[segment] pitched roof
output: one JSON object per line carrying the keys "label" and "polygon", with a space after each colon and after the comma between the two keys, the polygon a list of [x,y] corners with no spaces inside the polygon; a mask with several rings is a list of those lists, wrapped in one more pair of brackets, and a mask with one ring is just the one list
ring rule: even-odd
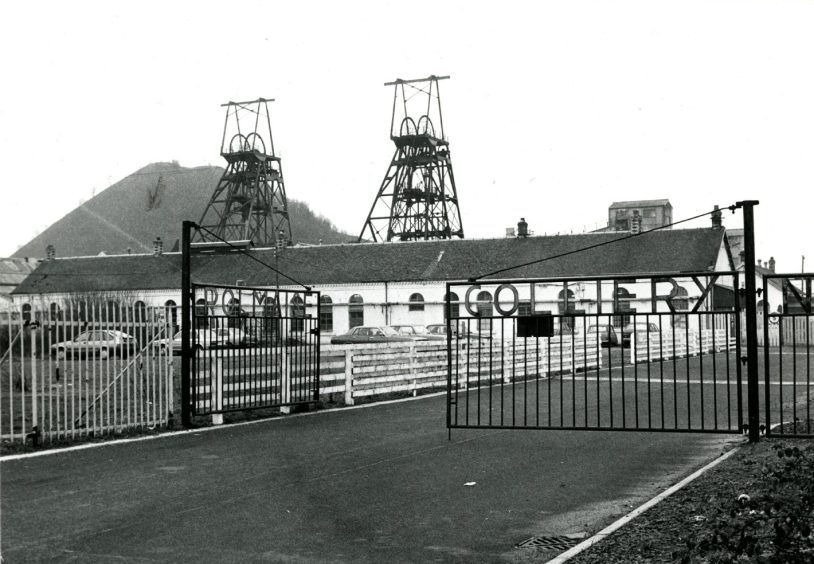
{"label": "pitched roof", "polygon": [[609,209],[638,207],[650,207],[668,205],[672,208],[668,199],[658,199],[656,200],[641,200],[629,201],[613,202],[609,207]]}
{"label": "pitched roof", "polygon": [[0,258],[0,293],[7,293],[20,284],[35,268],[37,262],[19,258]]}
{"label": "pitched roof", "polygon": [[[465,280],[497,270],[602,244],[597,247],[554,259],[514,268],[489,278],[533,278],[644,273],[697,272],[713,269],[722,247],[724,229],[698,229],[654,231],[631,239],[627,233],[599,233],[521,238],[446,240],[388,243],[350,244],[292,247],[282,250],[276,260],[273,248],[250,251],[255,258],[277,268],[298,282],[309,285],[344,284],[376,282]],[[58,259],[42,263],[14,293],[31,294],[58,292],[113,291],[180,288],[181,258],[179,253],[168,253],[160,256],[134,255]],[[238,278],[248,285],[271,286],[276,285],[276,275],[268,268],[238,253],[193,256],[192,279],[198,282],[234,284]],[[280,275],[280,285],[292,285],[291,281]]]}
{"label": "pitched roof", "polygon": [[[765,275],[774,275],[775,272],[767,268],[761,266],[755,265],[755,273],[757,278],[761,278]],[[773,286],[777,289],[781,291],[783,290],[783,279],[779,278],[769,278],[768,280],[769,284]],[[737,269],[745,272],[745,263],[741,263]]]}

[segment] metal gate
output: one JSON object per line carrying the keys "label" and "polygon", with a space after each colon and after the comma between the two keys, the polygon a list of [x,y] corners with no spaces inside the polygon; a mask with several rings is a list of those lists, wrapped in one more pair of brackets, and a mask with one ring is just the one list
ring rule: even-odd
{"label": "metal gate", "polygon": [[814,422],[812,418],[812,347],[814,343],[814,320],[812,316],[812,282],[814,274],[772,274],[763,276],[762,305],[761,311],[763,319],[764,392],[762,400],[764,404],[768,435],[795,436],[814,436]]}
{"label": "metal gate", "polygon": [[483,281],[479,283],[447,283],[446,303],[448,342],[447,427],[452,428],[501,428],[670,431],[741,433],[745,427],[741,359],[739,276],[736,271],[649,275]]}
{"label": "metal gate", "polygon": [[30,442],[34,444],[77,440],[171,427],[175,411],[173,358],[168,354],[167,343],[171,341],[171,309],[147,307],[142,301],[128,303],[127,297],[77,294],[51,303],[28,303],[0,308],[0,440],[5,444]]}
{"label": "metal gate", "polygon": [[[320,350],[318,307],[320,293],[308,290],[296,291],[238,286],[191,284],[192,309],[190,338],[191,410],[193,415],[217,414],[231,411],[290,406],[318,401]],[[180,336],[177,345],[181,347]]]}

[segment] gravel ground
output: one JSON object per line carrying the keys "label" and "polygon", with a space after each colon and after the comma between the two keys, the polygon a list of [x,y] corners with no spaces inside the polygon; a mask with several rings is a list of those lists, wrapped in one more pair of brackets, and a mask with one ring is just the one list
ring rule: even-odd
{"label": "gravel ground", "polygon": [[569,561],[576,564],[598,563],[703,562],[750,562],[761,563],[814,562],[814,539],[810,529],[814,527],[814,439],[779,439],[773,438],[742,446],[737,453],[598,543]]}

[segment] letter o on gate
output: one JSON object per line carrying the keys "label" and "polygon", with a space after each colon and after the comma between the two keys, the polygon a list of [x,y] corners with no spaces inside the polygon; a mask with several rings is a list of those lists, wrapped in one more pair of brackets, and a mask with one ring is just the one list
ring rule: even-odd
{"label": "letter o on gate", "polygon": [[224,314],[228,316],[234,315],[234,295],[231,289],[225,289],[222,294],[221,304],[221,308]]}
{"label": "letter o on gate", "polygon": [[472,308],[471,294],[476,290],[481,288],[479,284],[476,284],[469,287],[466,292],[464,305],[466,310],[474,317],[480,316],[480,313]]}
{"label": "letter o on gate", "polygon": [[[511,284],[505,283],[507,284],[502,284],[495,290],[494,299],[494,307],[503,317],[512,315],[519,307],[519,295],[516,287]],[[501,307],[499,297],[502,290],[509,289],[513,295],[513,299],[511,307],[509,310],[505,310]]]}

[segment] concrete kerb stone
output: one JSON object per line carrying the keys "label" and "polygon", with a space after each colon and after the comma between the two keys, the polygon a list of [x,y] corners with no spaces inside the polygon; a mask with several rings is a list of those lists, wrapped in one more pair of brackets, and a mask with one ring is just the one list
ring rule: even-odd
{"label": "concrete kerb stone", "polygon": [[679,490],[736,453],[740,449],[740,444],[706,465],[648,501],[584,541],[547,562],[547,564],[563,564],[575,556],[601,541],[617,530]]}

